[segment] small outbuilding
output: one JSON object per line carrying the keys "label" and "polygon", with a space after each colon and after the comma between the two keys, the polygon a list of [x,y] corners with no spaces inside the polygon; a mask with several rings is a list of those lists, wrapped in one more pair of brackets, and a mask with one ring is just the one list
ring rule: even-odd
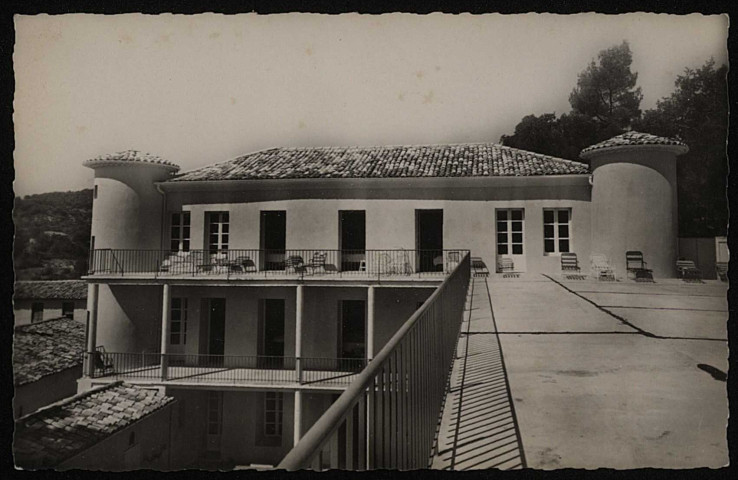
{"label": "small outbuilding", "polygon": [[38,323],[16,326],[14,332],[13,357],[13,366],[15,394],[13,404],[15,419],[64,398],[74,395],[77,391],[77,381],[82,375],[83,356],[85,345],[85,325],[75,320],[67,318],[57,318]]}
{"label": "small outbuilding", "polygon": [[14,325],[21,325],[40,322],[45,319],[63,317],[69,318],[84,323],[86,319],[87,282],[83,280],[59,280],[57,281],[19,281],[15,283],[13,300],[14,304]]}
{"label": "small outbuilding", "polygon": [[13,446],[16,466],[25,469],[49,469],[64,470],[77,468],[112,471],[148,468],[164,471],[169,468],[169,454],[171,415],[171,406],[176,400],[165,395],[158,389],[152,389],[115,382],[74,396],[16,420]]}

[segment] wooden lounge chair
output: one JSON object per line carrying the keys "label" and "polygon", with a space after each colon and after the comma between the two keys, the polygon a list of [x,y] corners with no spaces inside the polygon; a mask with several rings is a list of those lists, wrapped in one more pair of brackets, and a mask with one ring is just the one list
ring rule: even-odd
{"label": "wooden lounge chair", "polygon": [[471,257],[470,261],[474,276],[489,276],[489,272],[488,268],[485,263],[481,257]]}
{"label": "wooden lounge chair", "polygon": [[680,279],[685,280],[702,280],[702,272],[697,268],[692,260],[688,260],[681,258],[676,262],[677,271]]}
{"label": "wooden lounge chair", "polygon": [[592,275],[596,277],[599,280],[609,280],[614,281],[616,278],[615,269],[610,264],[606,256],[602,254],[592,254],[590,257],[590,267]]}
{"label": "wooden lounge chair", "polygon": [[717,262],[716,265],[716,271],[718,278],[722,281],[728,281],[728,262]]}
{"label": "wooden lounge chair", "polygon": [[566,252],[568,253],[561,253],[560,259],[562,272],[573,272],[580,273],[580,268],[578,264],[578,259],[576,253]]}
{"label": "wooden lounge chair", "polygon": [[642,252],[638,251],[626,251],[626,269],[628,273],[632,273],[636,281],[653,281],[652,270],[647,268],[647,264],[644,260]]}

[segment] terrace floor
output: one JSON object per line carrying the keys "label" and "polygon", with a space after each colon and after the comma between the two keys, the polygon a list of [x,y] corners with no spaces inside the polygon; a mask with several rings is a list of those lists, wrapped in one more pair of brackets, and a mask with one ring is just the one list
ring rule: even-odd
{"label": "terrace floor", "polygon": [[726,282],[708,281],[699,284],[657,279],[655,283],[603,282],[521,273],[520,278],[475,278],[471,314],[462,331],[439,435],[439,452],[432,465],[441,469],[512,468],[523,466],[541,469],[570,468],[670,468],[721,467],[728,463],[727,433],[728,407],[725,377],[728,365]]}

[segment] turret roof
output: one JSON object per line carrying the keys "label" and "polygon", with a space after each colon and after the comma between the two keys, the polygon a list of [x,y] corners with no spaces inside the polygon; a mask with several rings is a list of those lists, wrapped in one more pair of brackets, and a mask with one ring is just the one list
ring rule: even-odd
{"label": "turret roof", "polygon": [[175,172],[181,168],[175,164],[165,160],[158,156],[136,150],[127,150],[111,154],[102,155],[85,161],[83,165],[92,168],[99,166],[115,164],[142,164],[159,165],[170,169]]}
{"label": "turret roof", "polygon": [[580,158],[587,158],[596,152],[607,151],[624,147],[628,147],[644,145],[666,146],[671,147],[679,154],[688,152],[688,146],[679,140],[665,137],[660,137],[655,135],[633,131],[629,131],[583,149],[580,153]]}

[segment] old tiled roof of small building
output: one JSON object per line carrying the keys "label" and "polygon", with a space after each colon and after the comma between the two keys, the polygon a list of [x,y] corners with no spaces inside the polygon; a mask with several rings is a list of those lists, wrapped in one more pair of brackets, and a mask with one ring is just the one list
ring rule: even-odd
{"label": "old tiled roof of small building", "polygon": [[50,468],[84,451],[109,436],[167,405],[175,400],[154,389],[148,389],[119,382],[114,383],[79,394],[20,418],[15,422],[14,453],[17,466],[25,468]]}
{"label": "old tiled roof of small building", "polygon": [[581,158],[586,158],[588,154],[593,152],[611,149],[615,148],[642,145],[656,145],[680,147],[686,152],[688,148],[686,144],[678,140],[669,138],[656,136],[651,134],[631,131],[622,134],[583,149],[580,153]]}
{"label": "old tiled roof of small building", "polygon": [[94,167],[99,165],[135,163],[151,164],[164,166],[174,171],[178,171],[180,167],[175,164],[165,160],[158,156],[136,150],[126,150],[126,151],[103,155],[87,160],[82,164],[89,167]]}
{"label": "old tiled roof of small building", "polygon": [[168,182],[273,179],[338,178],[474,177],[556,175],[589,173],[588,165],[582,163],[530,152],[496,144],[476,144],[358,147],[302,147],[274,148],[245,155],[229,161],[219,163],[182,173],[171,178]]}
{"label": "old tiled roof of small building", "polygon": [[85,325],[72,319],[64,318],[58,318],[31,324],[16,326],[14,330],[13,361],[14,385],[19,386],[36,381],[42,378],[82,364],[85,345]]}
{"label": "old tiled roof of small building", "polygon": [[87,282],[83,280],[58,280],[54,281],[19,281],[15,283],[14,290],[14,299],[53,299],[76,300],[86,299],[87,295]]}

